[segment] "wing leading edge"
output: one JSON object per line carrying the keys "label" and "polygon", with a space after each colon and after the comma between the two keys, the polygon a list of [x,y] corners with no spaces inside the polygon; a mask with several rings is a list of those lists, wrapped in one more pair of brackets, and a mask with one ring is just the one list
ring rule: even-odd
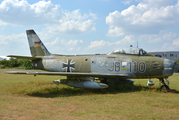
{"label": "wing leading edge", "polygon": [[99,73],[85,73],[71,72],[26,72],[22,71],[24,72],[16,71],[9,71],[5,73],[10,74],[22,74],[37,75],[53,75],[68,76],[84,76],[99,77],[123,77],[124,78],[128,76],[127,74],[113,74]]}
{"label": "wing leading edge", "polygon": [[22,56],[10,55],[6,56],[9,57],[10,57],[22,59],[33,60],[40,60],[41,58],[34,57]]}

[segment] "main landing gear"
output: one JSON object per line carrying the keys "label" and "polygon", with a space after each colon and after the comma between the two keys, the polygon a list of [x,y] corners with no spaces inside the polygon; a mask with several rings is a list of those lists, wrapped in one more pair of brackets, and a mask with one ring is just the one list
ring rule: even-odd
{"label": "main landing gear", "polygon": [[[159,81],[163,84],[160,89],[162,91],[167,91],[167,93],[170,89],[169,87],[168,84],[169,86],[169,82],[167,78],[167,77],[163,78],[160,78]],[[168,85],[166,85],[166,84],[164,80],[165,79],[166,80]]]}

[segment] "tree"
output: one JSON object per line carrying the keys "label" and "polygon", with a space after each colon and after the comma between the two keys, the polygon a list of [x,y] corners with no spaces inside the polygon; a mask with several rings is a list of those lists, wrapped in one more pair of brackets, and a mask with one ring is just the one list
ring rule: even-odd
{"label": "tree", "polygon": [[33,68],[31,64],[31,61],[30,60],[20,59],[10,58],[9,60],[3,59],[5,60],[0,61],[1,68],[6,68],[6,67],[10,68],[17,67],[21,67],[27,69],[32,69]]}

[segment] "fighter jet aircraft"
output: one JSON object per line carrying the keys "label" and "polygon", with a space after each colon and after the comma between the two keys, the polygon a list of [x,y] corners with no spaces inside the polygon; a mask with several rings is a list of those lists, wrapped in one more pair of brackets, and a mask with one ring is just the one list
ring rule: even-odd
{"label": "fighter jet aircraft", "polygon": [[[13,74],[33,74],[34,76],[39,75],[55,75],[66,76],[66,79],[56,80],[52,82],[57,85],[60,83],[68,85],[73,87],[89,89],[95,89],[106,88],[108,87],[107,83],[112,82],[118,82],[122,81],[131,82],[135,82],[129,79],[148,78],[158,78],[163,85],[163,87],[168,88],[164,81],[164,78],[168,82],[167,78],[173,74],[173,69],[175,65],[173,61],[166,59],[156,57],[139,48],[131,47],[116,50],[108,54],[81,55],[71,55],[51,54],[42,42],[37,35],[34,30],[28,30],[26,31],[30,49],[32,57],[20,56],[10,55],[7,57],[13,57],[23,59],[27,59],[32,61],[32,64],[35,69],[40,69],[45,70],[50,72],[6,72]],[[92,77],[97,78],[101,81],[99,82],[92,81]]]}

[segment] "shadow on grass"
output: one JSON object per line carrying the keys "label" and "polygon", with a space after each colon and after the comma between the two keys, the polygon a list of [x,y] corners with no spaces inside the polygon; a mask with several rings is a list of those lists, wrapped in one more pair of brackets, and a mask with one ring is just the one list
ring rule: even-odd
{"label": "shadow on grass", "polygon": [[[38,91],[34,91],[30,93],[27,93],[27,95],[37,97],[53,98],[56,97],[63,97],[76,96],[83,95],[106,94],[111,94],[124,93],[140,91],[146,91],[157,92],[161,92],[159,88],[155,88],[149,87],[138,85],[132,85],[124,84],[116,85],[112,84],[114,85],[109,85],[109,87],[105,89],[83,89],[70,87],[66,88],[54,87],[46,88],[42,90]],[[173,91],[178,94],[179,92],[179,91]],[[162,92],[166,92],[167,91],[162,91]]]}

